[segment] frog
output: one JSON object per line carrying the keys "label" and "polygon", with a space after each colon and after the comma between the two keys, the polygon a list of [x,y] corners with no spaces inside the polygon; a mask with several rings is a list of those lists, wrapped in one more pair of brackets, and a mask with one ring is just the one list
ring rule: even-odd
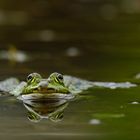
{"label": "frog", "polygon": [[[27,85],[24,87],[23,88],[22,92],[14,90],[14,95],[21,95],[17,98],[19,99],[24,100],[38,100],[40,101],[48,99],[61,98],[65,98],[70,99],[74,97],[71,92],[69,88],[65,85],[64,80],[64,79],[63,75],[57,72],[55,72],[51,74],[50,75],[48,78],[43,79],[40,75],[36,73],[30,74],[27,78]],[[22,93],[20,94],[15,94],[15,91],[18,93]],[[34,78],[30,78],[31,75]],[[20,91],[21,91],[21,86],[18,87],[20,87]]]}
{"label": "frog", "polygon": [[45,99],[49,97],[50,98],[59,97],[59,98],[71,93],[69,89],[65,86],[64,81],[63,75],[59,73],[55,72],[51,74],[50,75],[48,78],[42,78],[42,76],[38,73],[34,72],[34,73],[29,74],[26,79],[26,83],[25,81],[21,82],[18,86],[8,93],[12,94],[10,95],[18,96],[18,99],[21,99],[21,96],[24,99],[32,99],[36,100],[38,99],[40,100]]}

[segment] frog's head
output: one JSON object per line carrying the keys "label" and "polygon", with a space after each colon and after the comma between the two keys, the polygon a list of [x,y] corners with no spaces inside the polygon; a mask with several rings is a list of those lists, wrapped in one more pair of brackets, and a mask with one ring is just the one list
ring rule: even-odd
{"label": "frog's head", "polygon": [[27,85],[24,87],[22,95],[23,94],[38,93],[69,93],[69,92],[68,88],[64,85],[63,76],[62,74],[55,72],[51,74],[48,79],[43,79],[40,74],[36,73],[32,73],[27,76]]}
{"label": "frog's head", "polygon": [[69,92],[68,88],[64,85],[64,82],[63,75],[59,73],[55,72],[51,74],[48,79],[48,89],[49,89],[55,92],[64,93],[69,93]]}

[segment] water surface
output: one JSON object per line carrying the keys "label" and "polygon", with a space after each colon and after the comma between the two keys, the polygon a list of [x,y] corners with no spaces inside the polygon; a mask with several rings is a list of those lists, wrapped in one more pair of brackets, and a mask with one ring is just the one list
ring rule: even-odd
{"label": "water surface", "polygon": [[[17,138],[24,139],[44,139],[49,138],[58,139],[69,139],[73,138],[78,139],[133,139],[139,139],[139,103],[140,99],[139,92],[139,86],[136,87],[120,89],[93,88],[83,92],[74,100],[70,101],[68,105],[64,110],[64,116],[62,120],[57,122],[52,121],[49,119],[43,119],[37,123],[30,121],[27,117],[27,111],[23,105],[21,101],[15,99],[15,97],[1,97],[0,108],[0,120],[1,124],[0,131],[0,138],[13,139]],[[48,58],[47,57],[44,52],[33,52],[31,55],[28,51],[32,59],[31,61],[25,62],[23,67],[18,64],[12,65],[8,64],[4,64],[3,70],[6,67],[10,67],[11,69],[7,71],[2,70],[5,74],[5,78],[7,72],[13,73],[13,69],[16,73],[12,75],[9,73],[12,77],[14,75],[22,80],[25,80],[26,74],[31,72],[36,71],[47,77],[51,72],[55,71],[59,71],[94,81],[108,81],[125,82],[123,81],[137,82],[138,84],[138,80],[134,80],[134,75],[138,70],[126,69],[129,67],[128,64],[132,65],[138,62],[138,59],[134,57],[129,55],[129,53],[125,53],[119,56],[113,50],[110,54],[105,52],[98,50],[100,54],[95,61],[99,63],[94,63],[94,59],[90,60],[90,54],[88,58],[85,53],[81,56],[74,58],[70,58],[63,53],[58,57],[56,56]],[[116,67],[121,67],[123,70],[116,69]],[[38,57],[37,55],[42,55],[42,57]],[[123,61],[122,61],[118,58],[123,58]],[[132,59],[136,61],[128,61]],[[116,54],[113,57],[112,53]],[[104,59],[100,58],[104,57]]]}

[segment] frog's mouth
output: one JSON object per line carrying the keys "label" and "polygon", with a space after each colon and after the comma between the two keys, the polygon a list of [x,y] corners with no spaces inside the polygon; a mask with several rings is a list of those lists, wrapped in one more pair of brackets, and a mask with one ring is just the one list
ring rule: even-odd
{"label": "frog's mouth", "polygon": [[48,93],[46,94],[53,93],[57,93],[57,92],[54,88],[44,87],[40,87],[42,88],[36,91],[42,93]]}

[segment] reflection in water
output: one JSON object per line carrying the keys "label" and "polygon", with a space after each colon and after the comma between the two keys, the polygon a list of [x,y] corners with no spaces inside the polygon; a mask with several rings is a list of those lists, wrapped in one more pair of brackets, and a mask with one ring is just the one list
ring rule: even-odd
{"label": "reflection in water", "polygon": [[63,99],[47,99],[43,101],[24,100],[23,103],[25,107],[28,111],[28,119],[33,122],[38,122],[42,120],[43,119],[49,119],[54,122],[57,122],[62,120],[63,118],[63,114],[64,110],[68,105],[69,102],[67,100]]}

